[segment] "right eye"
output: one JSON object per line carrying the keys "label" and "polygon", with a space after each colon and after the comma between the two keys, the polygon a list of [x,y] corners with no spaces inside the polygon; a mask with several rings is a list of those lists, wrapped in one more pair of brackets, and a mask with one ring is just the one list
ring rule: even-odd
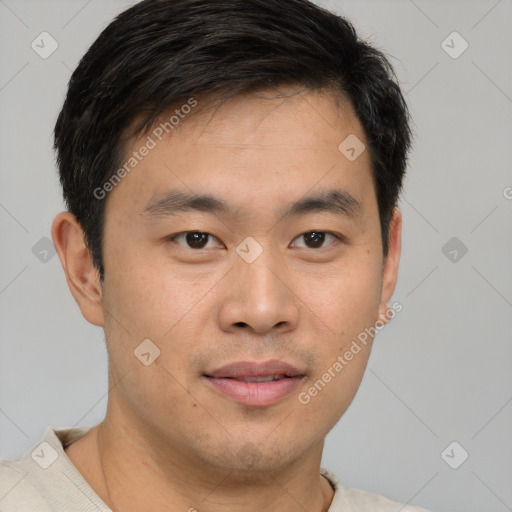
{"label": "right eye", "polygon": [[218,240],[214,236],[208,233],[195,231],[187,231],[189,232],[184,232],[168,237],[168,239],[174,241],[180,245],[195,250],[208,248],[208,244],[210,240]]}

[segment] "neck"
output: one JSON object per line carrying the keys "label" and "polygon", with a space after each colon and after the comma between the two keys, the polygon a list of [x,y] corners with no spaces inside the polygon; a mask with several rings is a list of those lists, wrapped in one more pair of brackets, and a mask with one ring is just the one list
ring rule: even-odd
{"label": "neck", "polygon": [[92,429],[81,439],[66,449],[68,456],[101,499],[115,512],[126,512],[148,510],[172,512],[207,510],[211,512],[225,512],[235,510],[242,512],[260,512],[264,510],[279,510],[283,512],[327,511],[333,497],[333,489],[325,478],[319,473],[323,441],[313,450],[288,467],[262,472],[223,470],[209,467],[189,453],[183,451],[177,446],[161,449],[166,444],[152,433],[130,424],[112,421],[107,414],[104,421]]}

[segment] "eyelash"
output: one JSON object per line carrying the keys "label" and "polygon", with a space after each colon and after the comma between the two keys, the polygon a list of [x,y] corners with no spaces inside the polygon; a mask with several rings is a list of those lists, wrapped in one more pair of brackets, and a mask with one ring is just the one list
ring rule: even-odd
{"label": "eyelash", "polygon": [[[315,230],[311,230],[303,233],[293,239],[296,240],[306,235],[315,233],[320,234],[330,235],[336,240],[340,241],[344,241],[344,237],[328,231]],[[219,240],[214,236],[209,233],[200,231],[186,231],[167,237],[168,240],[176,243],[175,240],[176,238],[190,234],[196,233],[206,235],[214,239]],[[308,249],[313,250],[324,249],[330,246],[332,242],[326,246],[322,246],[318,248],[302,247],[300,248],[304,249]],[[185,247],[183,248],[194,250],[192,251],[198,252],[206,249],[204,248],[195,249],[191,247]]]}

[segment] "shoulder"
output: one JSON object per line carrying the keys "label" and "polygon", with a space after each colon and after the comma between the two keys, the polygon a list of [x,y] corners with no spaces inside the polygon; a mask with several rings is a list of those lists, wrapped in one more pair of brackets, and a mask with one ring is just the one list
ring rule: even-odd
{"label": "shoulder", "polygon": [[29,477],[30,472],[23,469],[18,461],[0,459],[0,512],[26,512],[34,510],[42,512],[50,512],[53,510],[35,486],[32,483]]}
{"label": "shoulder", "polygon": [[348,487],[340,483],[335,475],[327,469],[322,468],[321,472],[331,483],[335,490],[334,497],[328,512],[364,512],[377,510],[380,512],[429,512],[425,509],[401,503],[383,496],[360,489]]}
{"label": "shoulder", "polygon": [[80,477],[65,454],[64,446],[83,435],[89,428],[55,429],[47,427],[40,441],[30,447],[16,460],[0,459],[0,512],[53,512],[63,499],[68,504],[70,492],[75,490],[71,480],[78,481]]}

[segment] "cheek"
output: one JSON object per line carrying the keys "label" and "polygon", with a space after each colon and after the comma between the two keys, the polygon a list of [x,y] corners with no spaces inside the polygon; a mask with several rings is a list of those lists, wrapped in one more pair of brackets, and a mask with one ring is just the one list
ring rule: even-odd
{"label": "cheek", "polygon": [[[105,328],[110,369],[114,380],[120,384],[114,388],[121,398],[121,402],[127,404],[148,422],[156,413],[169,423],[186,408],[192,406],[190,398],[182,389],[188,385],[186,370],[192,342],[196,338],[190,330],[200,323],[195,316],[193,306],[200,291],[189,288],[175,278],[167,277],[142,259],[127,265],[126,258],[123,264],[106,272],[105,289],[105,306],[109,313]],[[137,260],[132,253],[132,260]]]}
{"label": "cheek", "polygon": [[[366,327],[373,324],[377,318],[380,301],[381,283],[381,276],[379,267],[374,264],[363,264],[360,259],[359,262],[345,262],[335,271],[321,277],[311,276],[303,293],[307,298],[305,302],[309,304],[318,317],[322,321],[330,328],[331,334],[339,339],[344,340],[351,336],[355,336]],[[306,294],[308,288],[310,293]]]}
{"label": "cheek", "polygon": [[[205,339],[204,329],[213,308],[205,291],[213,287],[216,281],[212,274],[196,277],[186,276],[175,267],[157,262],[140,251],[130,251],[126,248],[125,257],[119,256],[119,264],[106,269],[104,305],[108,313],[105,328],[110,363],[119,377],[131,372],[127,383],[133,379],[133,383],[140,390],[136,393],[143,399],[144,393],[164,387],[170,392],[177,383],[174,377],[185,386],[188,381],[189,355],[197,349],[198,340]],[[158,353],[158,359],[146,368],[134,353],[143,341],[148,339],[157,347],[149,350]],[[179,395],[179,386],[174,390]]]}
{"label": "cheek", "polygon": [[378,316],[378,309],[380,301],[381,275],[378,261],[360,255],[345,261],[335,272],[321,280],[321,286],[317,285],[311,288],[315,291],[311,295],[311,309],[318,313],[318,326],[325,325],[329,327],[323,343],[316,346],[319,357],[319,364],[298,402],[304,405],[306,417],[313,422],[315,417],[324,416],[329,429],[335,424],[354,398],[361,381],[370,354],[372,339],[368,334],[368,328],[373,326]]}
{"label": "cheek", "polygon": [[115,314],[138,336],[161,338],[188,314],[200,300],[206,286],[202,276],[195,275],[195,279],[187,279],[179,269],[163,262],[155,261],[154,256],[148,251],[125,248],[125,252],[118,250],[117,259],[118,264],[106,268],[105,293],[105,303],[107,308]]}

